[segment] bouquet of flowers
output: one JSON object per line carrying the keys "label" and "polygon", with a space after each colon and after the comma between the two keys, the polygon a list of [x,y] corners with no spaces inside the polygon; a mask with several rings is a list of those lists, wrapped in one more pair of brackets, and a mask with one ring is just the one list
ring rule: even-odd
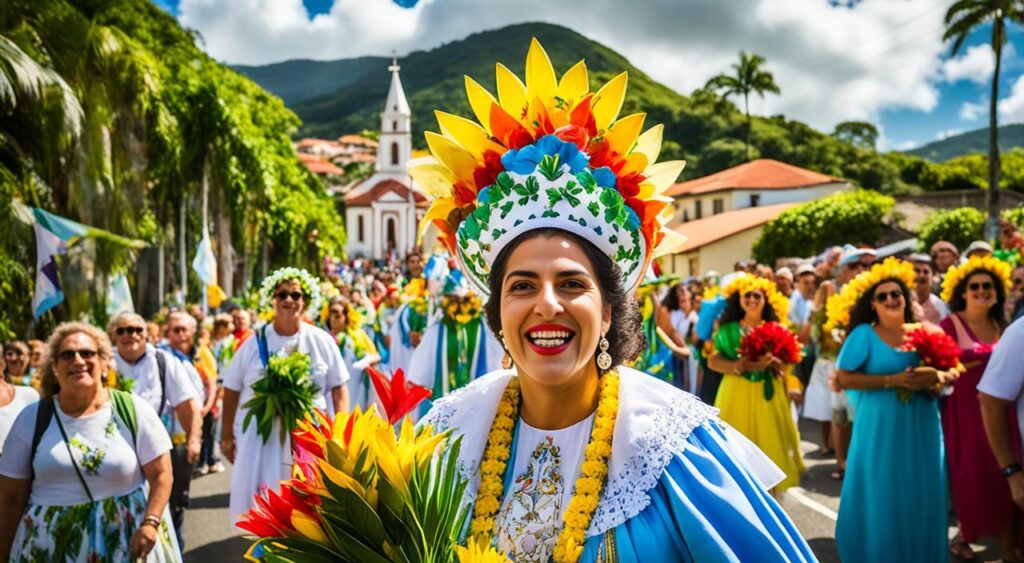
{"label": "bouquet of flowers", "polygon": [[310,378],[311,362],[309,355],[296,351],[286,356],[276,355],[270,357],[265,375],[253,384],[254,395],[243,407],[249,410],[243,422],[244,431],[255,418],[258,432],[265,444],[269,439],[275,420],[279,420],[281,424],[280,438],[283,444],[286,437],[306,415],[314,409],[313,400],[321,390]]}
{"label": "bouquet of flowers", "polygon": [[794,364],[800,362],[802,355],[802,348],[795,334],[787,328],[776,322],[766,322],[750,331],[742,338],[739,349],[739,356],[752,359],[763,357],[766,354],[771,354],[786,364]]}
{"label": "bouquet of flowers", "polygon": [[372,405],[366,412],[340,413],[333,422],[318,411],[304,419],[293,432],[294,465],[291,480],[282,482],[279,492],[267,491],[256,497],[255,507],[243,517],[238,525],[259,538],[245,556],[249,561],[282,561],[452,562],[457,554],[461,562],[505,560],[493,548],[473,542],[460,546],[469,508],[462,506],[467,483],[456,470],[460,440],[452,440],[449,433],[435,433],[428,424],[415,430],[410,419],[405,417],[397,434],[393,425],[431,393],[427,389],[406,383],[400,369],[390,381],[377,370],[370,368],[371,377],[387,416],[381,417]]}
{"label": "bouquet of flowers", "polygon": [[106,383],[106,387],[126,392],[131,393],[134,387],[135,381],[124,376],[113,369],[109,369],[107,374]]}
{"label": "bouquet of flowers", "polygon": [[[906,332],[901,349],[908,352],[917,352],[920,358],[920,366],[933,368],[942,371],[947,371],[960,368],[960,348],[955,339],[943,332],[918,326]],[[899,399],[904,404],[909,403],[913,392],[902,388],[897,390]]]}
{"label": "bouquet of flowers", "polygon": [[441,302],[442,309],[446,320],[454,321],[456,324],[465,325],[479,317],[482,312],[482,307],[481,300],[474,294],[470,294],[458,301],[454,300],[447,296],[442,297]]}
{"label": "bouquet of flowers", "polygon": [[417,332],[422,332],[426,329],[428,310],[428,294],[425,280],[421,279],[413,279],[406,286],[403,291],[403,295],[409,308],[409,323],[410,331]]}

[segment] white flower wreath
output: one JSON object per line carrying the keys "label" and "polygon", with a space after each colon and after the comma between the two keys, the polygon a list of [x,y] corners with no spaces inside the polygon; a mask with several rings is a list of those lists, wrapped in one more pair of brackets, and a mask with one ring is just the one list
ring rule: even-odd
{"label": "white flower wreath", "polygon": [[321,300],[321,291],[319,285],[319,280],[304,269],[292,267],[287,267],[276,270],[263,280],[260,291],[260,310],[268,310],[272,308],[273,293],[279,284],[286,281],[296,281],[300,286],[305,297],[306,305],[304,312],[314,312],[310,314],[318,314]]}

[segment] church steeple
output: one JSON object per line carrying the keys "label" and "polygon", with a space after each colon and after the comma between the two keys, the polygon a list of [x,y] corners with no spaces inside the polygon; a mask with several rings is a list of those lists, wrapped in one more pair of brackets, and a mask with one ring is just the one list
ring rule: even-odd
{"label": "church steeple", "polygon": [[386,104],[381,115],[381,130],[377,169],[383,172],[399,173],[405,175],[405,165],[411,158],[411,111],[403,89],[399,74],[400,67],[397,63],[397,59],[393,58],[392,65],[387,68],[392,73],[390,86]]}

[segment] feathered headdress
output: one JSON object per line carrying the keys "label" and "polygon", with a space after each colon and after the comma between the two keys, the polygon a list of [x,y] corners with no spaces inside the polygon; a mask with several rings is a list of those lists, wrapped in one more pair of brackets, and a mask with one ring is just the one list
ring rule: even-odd
{"label": "feathered headdress", "polygon": [[634,289],[659,249],[667,253],[683,242],[680,235],[663,227],[671,215],[670,198],[661,195],[676,180],[684,165],[682,161],[655,163],[661,149],[662,125],[642,132],[645,114],[635,114],[617,119],[625,94],[627,76],[624,71],[594,93],[590,92],[587,68],[581,60],[558,80],[547,53],[534,38],[527,54],[525,84],[500,62],[496,67],[497,99],[471,78],[465,77],[468,100],[478,122],[437,111],[440,133],[426,132],[426,139],[432,156],[410,161],[409,173],[434,200],[421,225],[436,224],[443,240],[481,294],[488,295],[487,277],[492,263],[506,245],[528,230],[553,227],[569,231],[594,244],[622,267],[625,288]]}

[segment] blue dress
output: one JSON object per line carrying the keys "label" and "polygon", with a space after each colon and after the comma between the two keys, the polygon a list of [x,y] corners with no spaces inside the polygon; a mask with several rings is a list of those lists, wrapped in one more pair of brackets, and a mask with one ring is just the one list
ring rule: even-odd
{"label": "blue dress", "polygon": [[[845,563],[884,561],[943,562],[949,559],[947,531],[947,478],[938,400],[927,392],[915,392],[907,405],[901,402],[895,389],[847,391],[855,416],[836,529],[836,540],[841,560]],[[857,327],[849,334],[840,351],[837,361],[837,369],[871,375],[891,375],[919,365],[917,353],[899,351],[886,344],[869,324]]]}

